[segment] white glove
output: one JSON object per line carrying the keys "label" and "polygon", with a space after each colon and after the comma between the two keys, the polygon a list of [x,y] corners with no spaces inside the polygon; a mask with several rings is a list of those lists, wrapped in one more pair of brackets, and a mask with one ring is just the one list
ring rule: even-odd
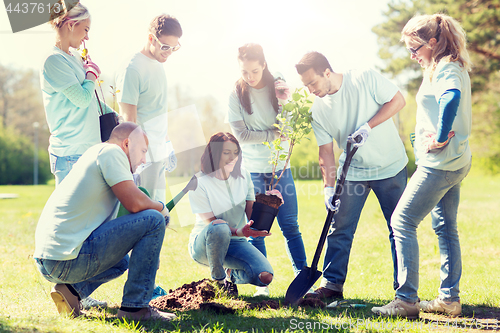
{"label": "white glove", "polygon": [[335,188],[333,187],[325,187],[324,189],[325,205],[327,209],[331,210],[335,215],[338,211],[340,206],[340,199],[335,200],[335,205],[332,204],[333,197],[335,193]]}
{"label": "white glove", "polygon": [[171,172],[176,168],[177,164],[177,159],[175,155],[175,152],[172,145],[171,141],[168,141],[167,144],[167,150],[169,153],[167,159],[165,170],[168,172]]}
{"label": "white glove", "polygon": [[158,202],[162,203],[163,207],[162,211],[160,213],[164,216],[166,224],[168,225],[170,218],[169,210],[168,209],[164,203],[160,201]]}
{"label": "white glove", "polygon": [[[360,148],[366,141],[370,132],[371,132],[371,127],[367,124],[369,123],[365,123],[353,133],[352,134],[348,136],[348,141],[352,143],[354,147]],[[356,140],[358,137],[362,139],[358,143]]]}

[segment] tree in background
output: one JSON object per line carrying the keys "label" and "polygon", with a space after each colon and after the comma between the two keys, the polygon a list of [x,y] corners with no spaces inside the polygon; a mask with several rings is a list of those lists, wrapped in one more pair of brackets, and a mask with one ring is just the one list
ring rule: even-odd
{"label": "tree in background", "polygon": [[[46,123],[39,82],[38,74],[32,70],[18,70],[9,68],[0,64],[0,180],[0,184],[33,184],[34,136],[34,130],[38,131],[39,157],[39,183],[43,185],[50,177],[49,159],[47,151],[49,134]],[[40,128],[34,128],[34,123],[40,124]]]}
{"label": "tree in background", "polygon": [[[418,64],[411,60],[404,44],[400,42],[401,31],[406,23],[416,14],[431,14],[439,12],[444,13],[457,19],[462,25],[467,34],[468,42],[468,47],[474,67],[471,73],[473,113],[473,126],[470,140],[474,156],[479,158],[481,164],[496,172],[500,172],[500,134],[500,90],[500,0],[408,0],[389,3],[388,9],[384,14],[386,20],[371,30],[378,35],[380,57],[386,65],[381,70],[407,82],[407,106],[400,112],[401,118],[400,130],[408,149],[408,134],[414,131],[416,106],[413,102],[422,78],[422,70]],[[479,159],[475,159],[476,166]]]}

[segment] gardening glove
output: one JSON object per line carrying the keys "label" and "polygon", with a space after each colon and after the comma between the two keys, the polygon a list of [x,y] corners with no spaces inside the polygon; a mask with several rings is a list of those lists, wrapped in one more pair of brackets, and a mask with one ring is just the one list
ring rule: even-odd
{"label": "gardening glove", "polygon": [[277,98],[285,101],[289,99],[291,95],[290,90],[288,86],[284,80],[279,79],[275,81],[275,93]]}
{"label": "gardening glove", "polygon": [[169,224],[170,216],[169,211],[165,204],[161,201],[158,202],[162,203],[163,207],[162,211],[160,213],[164,216],[166,224],[167,225]]}
{"label": "gardening glove", "polygon": [[91,60],[89,56],[87,56],[87,60],[85,62],[83,66],[87,74],[88,73],[90,72],[96,76],[96,79],[98,79],[101,73],[101,72],[98,66]]}
{"label": "gardening glove", "polygon": [[358,148],[362,146],[366,141],[371,130],[371,127],[367,124],[369,123],[365,123],[353,133],[352,134],[348,136],[348,141],[352,143],[354,147]]}
{"label": "gardening glove", "polygon": [[327,209],[331,210],[335,215],[338,211],[340,206],[340,199],[335,200],[335,205],[332,204],[333,197],[335,193],[335,188],[333,187],[325,187],[324,190],[325,204]]}
{"label": "gardening glove", "polygon": [[427,135],[423,142],[424,149],[426,153],[429,153],[431,150],[438,149],[445,147],[449,142],[451,138],[455,135],[454,131],[450,131],[448,135],[448,139],[444,142],[441,143],[436,141],[436,134],[432,133]]}
{"label": "gardening glove", "polygon": [[172,172],[176,168],[177,164],[177,159],[171,141],[168,141],[167,144],[167,152],[169,152],[167,159],[165,170],[168,172]]}

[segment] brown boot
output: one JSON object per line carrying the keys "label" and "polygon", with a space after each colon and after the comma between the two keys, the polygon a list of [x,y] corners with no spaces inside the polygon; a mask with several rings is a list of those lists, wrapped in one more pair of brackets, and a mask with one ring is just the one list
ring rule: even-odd
{"label": "brown boot", "polygon": [[77,317],[81,315],[80,308],[80,302],[77,296],[73,295],[69,289],[65,284],[56,284],[53,288],[51,292],[51,296],[57,308],[58,312],[62,314],[62,313],[69,314],[73,317]]}

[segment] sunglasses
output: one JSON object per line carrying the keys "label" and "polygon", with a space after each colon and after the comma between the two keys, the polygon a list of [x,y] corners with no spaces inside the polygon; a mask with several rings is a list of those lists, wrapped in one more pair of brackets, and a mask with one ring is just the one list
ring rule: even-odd
{"label": "sunglasses", "polygon": [[412,55],[417,56],[418,49],[419,51],[423,46],[427,44],[428,43],[423,43],[425,44],[421,44],[419,47],[415,48],[408,48],[408,50]]}
{"label": "sunglasses", "polygon": [[160,45],[160,49],[161,51],[165,51],[172,50],[172,52],[174,52],[178,50],[181,46],[180,43],[177,45],[173,47],[169,45],[165,44],[162,44],[157,37],[153,34],[151,34],[156,40]]}

